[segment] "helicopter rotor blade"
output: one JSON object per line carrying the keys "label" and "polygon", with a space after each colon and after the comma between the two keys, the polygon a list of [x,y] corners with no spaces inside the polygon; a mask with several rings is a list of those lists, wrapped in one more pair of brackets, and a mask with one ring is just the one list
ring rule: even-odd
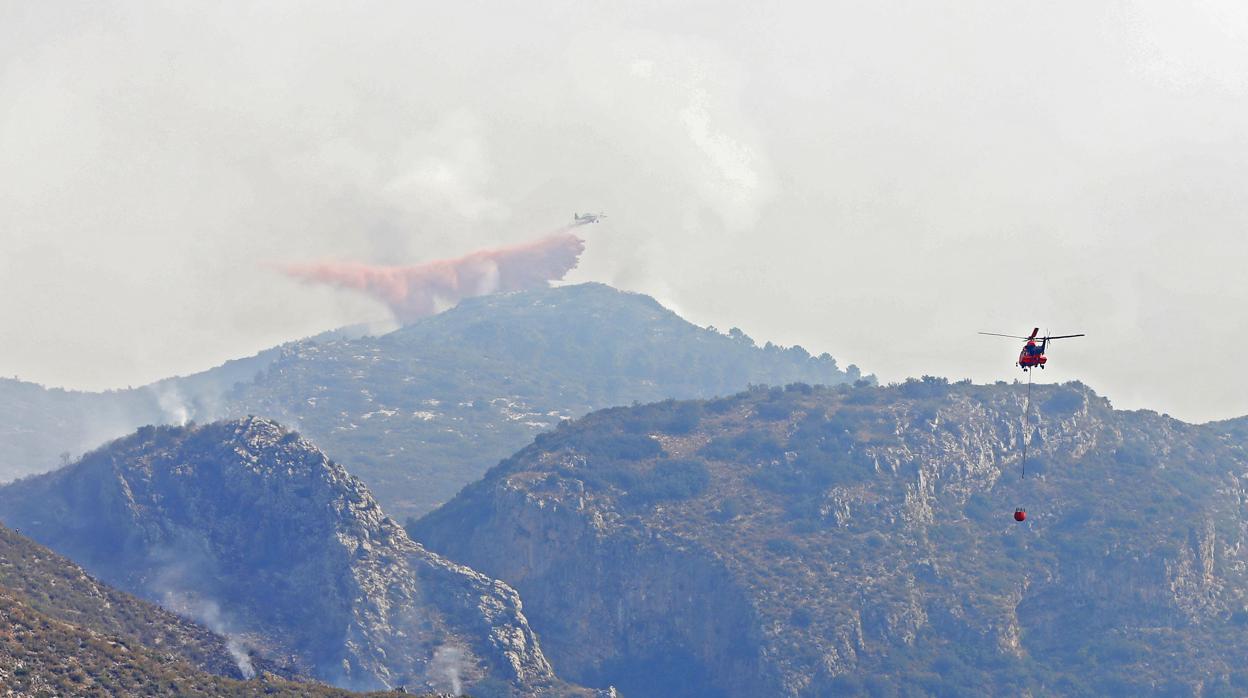
{"label": "helicopter rotor blade", "polygon": [[978,334],[991,336],[995,336],[1026,340],[1031,339],[1031,337],[1011,335],[995,333],[982,332],[978,332]]}
{"label": "helicopter rotor blade", "polygon": [[1080,333],[1082,334],[1078,334],[1055,336],[1048,337],[1045,339],[1051,340],[1056,339],[1067,338],[1082,337],[1087,335]]}

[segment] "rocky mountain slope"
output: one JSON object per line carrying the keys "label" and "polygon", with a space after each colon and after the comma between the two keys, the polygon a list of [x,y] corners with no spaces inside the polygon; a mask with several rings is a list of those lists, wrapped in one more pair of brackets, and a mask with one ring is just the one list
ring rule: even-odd
{"label": "rocky mountain slope", "polygon": [[[516,586],[553,662],[567,678],[592,685],[610,681],[626,695],[708,696],[943,695],[1242,695],[1248,688],[1242,657],[1248,649],[1248,549],[1246,539],[1248,464],[1242,423],[1194,426],[1155,413],[1118,411],[1083,385],[1034,386],[1027,430],[1023,429],[1025,385],[978,386],[926,379],[889,387],[759,389],[709,402],[669,403],[601,411],[547,433],[411,528],[413,535],[431,548]],[[1026,480],[1019,479],[1023,435],[1030,441]],[[1025,524],[1012,520],[1016,505],[1028,509]]]}
{"label": "rocky mountain slope", "polygon": [[123,637],[111,636],[48,616],[15,599],[8,590],[0,588],[0,671],[0,684],[10,696],[76,696],[106,698],[117,696],[185,696],[222,697],[335,698],[397,696],[397,693],[355,693],[318,684],[288,681],[272,675],[245,681],[203,672],[173,656]]}
{"label": "rocky mountain slope", "polygon": [[555,677],[510,587],[425,550],[383,513],[364,485],[308,442],[268,420],[249,418],[198,427],[149,427],[90,454],[69,467],[0,488],[0,519],[74,560],[104,580],[194,617],[210,616],[239,643],[336,685],[357,688],[408,686],[420,690],[471,688],[480,695],[575,693]]}
{"label": "rocky mountain slope", "polygon": [[290,673],[257,655],[243,653],[227,638],[153,604],[107,586],[86,574],[79,566],[6,527],[0,526],[0,628],[0,686],[19,695],[115,696],[128,694],[230,696],[359,696],[320,684],[287,681],[275,672]]}
{"label": "rocky mountain slope", "polygon": [[424,513],[482,475],[486,469],[562,419],[612,405],[729,394],[755,383],[782,384],[795,381],[832,384],[859,379],[857,367],[840,370],[830,356],[813,357],[800,348],[758,347],[739,330],[726,334],[693,326],[645,295],[624,293],[597,283],[468,299],[455,308],[377,338],[334,333],[280,347],[193,377],[167,380],[138,390],[99,394],[48,391],[31,384],[0,380],[0,477],[51,469],[62,452],[73,453],[146,424],[204,421],[255,414],[295,426],[334,457],[348,462],[395,517]]}
{"label": "rocky mountain slope", "polygon": [[78,565],[6,527],[0,525],[0,586],[12,601],[28,606],[34,612],[104,635],[127,638],[181,660],[198,670],[239,679],[250,678],[258,673],[291,674],[265,659],[245,652],[227,638],[158,606],[108,586],[91,577]]}

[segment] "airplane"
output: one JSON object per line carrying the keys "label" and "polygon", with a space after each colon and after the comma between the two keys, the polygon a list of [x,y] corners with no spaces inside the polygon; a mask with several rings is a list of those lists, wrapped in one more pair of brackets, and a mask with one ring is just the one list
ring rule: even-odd
{"label": "airplane", "polygon": [[574,225],[581,225],[599,222],[600,219],[606,217],[606,213],[597,213],[599,214],[588,213],[582,214],[574,213]]}
{"label": "airplane", "polygon": [[1044,355],[1049,340],[1086,336],[1082,334],[1051,336],[1046,335],[1037,346],[1038,327],[1027,337],[981,332],[981,335],[999,336],[1025,340],[1026,342],[1016,364],[1025,371],[1038,366],[1043,370],[1048,358]]}

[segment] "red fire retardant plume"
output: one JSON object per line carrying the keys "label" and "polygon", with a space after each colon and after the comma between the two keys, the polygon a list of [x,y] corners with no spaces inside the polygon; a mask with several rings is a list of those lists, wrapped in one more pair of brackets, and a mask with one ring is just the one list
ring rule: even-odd
{"label": "red fire retardant plume", "polygon": [[405,324],[455,306],[461,299],[494,293],[546,287],[550,281],[559,280],[575,267],[584,248],[584,240],[568,232],[561,232],[528,243],[477,251],[459,258],[433,261],[416,265],[391,267],[349,262],[329,262],[287,265],[281,268],[286,274],[302,280],[358,290],[373,295],[388,305],[401,323]]}

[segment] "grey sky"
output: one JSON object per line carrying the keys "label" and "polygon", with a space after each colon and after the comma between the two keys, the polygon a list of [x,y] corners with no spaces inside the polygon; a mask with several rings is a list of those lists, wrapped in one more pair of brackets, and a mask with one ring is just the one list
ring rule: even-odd
{"label": "grey sky", "polygon": [[1248,257],[1248,6],[1230,0],[1198,3],[959,2],[749,3],[376,3],[5,3],[0,18],[0,374],[86,389],[124,386],[199,369],[331,326],[385,317],[381,305],[349,293],[297,284],[271,271],[269,264],[330,258],[405,264],[532,238],[567,222],[574,211],[604,210],[611,218],[587,229],[589,248],[570,280],[598,280],[653,294],[692,320],[834,355],[890,380],[921,374],[1013,380],[1016,345],[975,331],[1023,333],[1034,325],[1090,335],[1057,347],[1042,380],[1082,379],[1124,407],[1146,407],[1194,421],[1248,414],[1248,387],[1238,364],[1248,340],[1244,267]]}

